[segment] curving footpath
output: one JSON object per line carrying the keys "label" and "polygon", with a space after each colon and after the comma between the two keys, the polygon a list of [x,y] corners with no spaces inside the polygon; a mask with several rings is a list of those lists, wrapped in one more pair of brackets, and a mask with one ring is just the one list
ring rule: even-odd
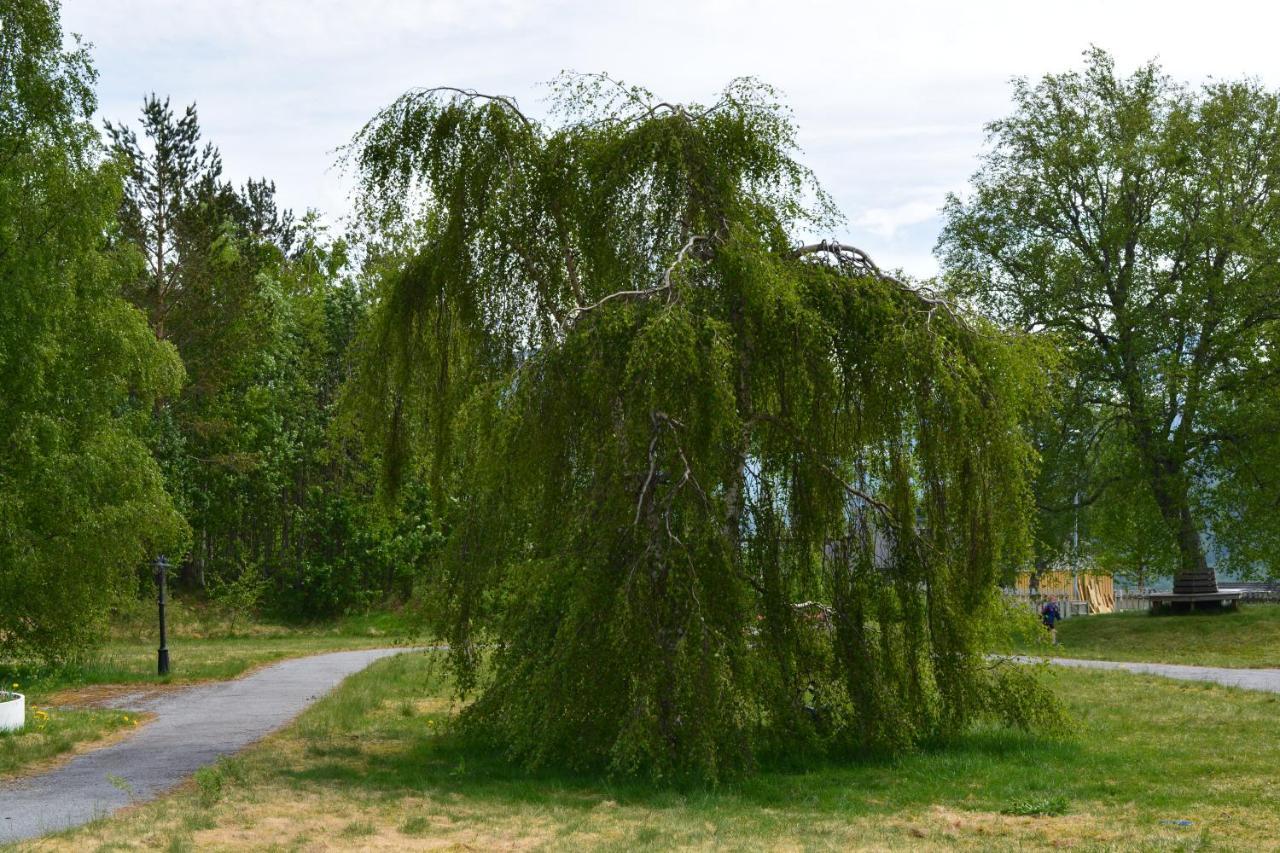
{"label": "curving footpath", "polygon": [[1227,686],[1260,691],[1280,693],[1280,669],[1246,669],[1153,663],[1107,661],[1051,657],[1047,658],[1028,658],[1020,659],[1031,661],[1046,660],[1053,665],[1095,669],[1118,670],[1134,673],[1154,675],[1173,679],[1216,683]]}
{"label": "curving footpath", "polygon": [[131,804],[155,797],[221,756],[234,753],[286,723],[346,678],[378,659],[407,651],[403,649],[377,649],[330,653],[283,661],[232,681],[198,685],[182,691],[139,702],[119,701],[115,704],[155,713],[158,717],[127,740],[77,757],[44,774],[0,784],[0,843],[9,843],[81,825]]}

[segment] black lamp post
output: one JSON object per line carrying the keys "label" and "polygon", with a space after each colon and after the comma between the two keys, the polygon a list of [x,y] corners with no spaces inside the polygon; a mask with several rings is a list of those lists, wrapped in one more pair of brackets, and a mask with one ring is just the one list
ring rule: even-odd
{"label": "black lamp post", "polygon": [[160,554],[153,563],[158,587],[159,633],[158,666],[158,675],[163,676],[168,675],[170,670],[169,652],[167,648],[165,613],[166,599],[166,578],[169,565],[165,557]]}

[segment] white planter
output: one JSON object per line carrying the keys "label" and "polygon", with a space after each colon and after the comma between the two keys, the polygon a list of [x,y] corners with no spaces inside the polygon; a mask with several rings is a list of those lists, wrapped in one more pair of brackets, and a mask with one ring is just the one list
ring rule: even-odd
{"label": "white planter", "polygon": [[6,691],[0,691],[0,731],[9,731],[21,729],[25,726],[25,695]]}

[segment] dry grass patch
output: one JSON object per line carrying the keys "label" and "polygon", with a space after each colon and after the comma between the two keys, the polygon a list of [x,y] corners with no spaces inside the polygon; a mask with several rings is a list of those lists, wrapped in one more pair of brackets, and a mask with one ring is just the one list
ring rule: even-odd
{"label": "dry grass patch", "polygon": [[49,695],[46,700],[49,705],[57,707],[80,708],[110,708],[115,709],[144,704],[162,696],[185,690],[192,685],[186,683],[164,683],[141,687],[136,684],[97,684],[59,690]]}
{"label": "dry grass patch", "polygon": [[[41,849],[188,849],[407,850],[476,849],[617,850],[1046,850],[1212,849],[1249,851],[1280,848],[1280,787],[1273,774],[1280,761],[1280,737],[1269,697],[1221,688],[1191,691],[1171,682],[1112,673],[1064,672],[1053,676],[1074,714],[1079,735],[1067,741],[1048,741],[994,729],[892,761],[764,769],[757,777],[711,789],[656,787],[593,776],[525,772],[449,733],[446,718],[457,709],[428,655],[403,655],[374,665],[303,715],[296,724],[235,759],[225,762],[173,796],[41,845]],[[1228,719],[1233,723],[1208,738],[1195,736],[1197,721]]]}
{"label": "dry grass patch", "polygon": [[461,706],[453,699],[445,697],[427,697],[414,700],[411,705],[418,714],[430,714],[451,716],[459,710]]}

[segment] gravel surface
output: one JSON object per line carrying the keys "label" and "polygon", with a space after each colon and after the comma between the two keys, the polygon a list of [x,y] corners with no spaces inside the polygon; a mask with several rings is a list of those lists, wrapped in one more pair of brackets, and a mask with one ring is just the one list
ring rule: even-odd
{"label": "gravel surface", "polygon": [[75,757],[47,773],[0,783],[0,843],[12,842],[87,823],[130,804],[154,798],[221,756],[236,752],[285,724],[347,677],[379,659],[405,651],[397,648],[328,653],[283,661],[236,680],[198,685],[178,692],[155,694],[136,702],[125,696],[111,704],[154,713],[157,718],[125,741]]}
{"label": "gravel surface", "polygon": [[1182,680],[1211,682],[1234,687],[1271,692],[1280,692],[1280,669],[1247,669],[1135,662],[1119,662],[1051,657],[1046,659],[1051,663],[1057,665],[1096,669],[1119,670],[1136,673],[1153,675]]}

